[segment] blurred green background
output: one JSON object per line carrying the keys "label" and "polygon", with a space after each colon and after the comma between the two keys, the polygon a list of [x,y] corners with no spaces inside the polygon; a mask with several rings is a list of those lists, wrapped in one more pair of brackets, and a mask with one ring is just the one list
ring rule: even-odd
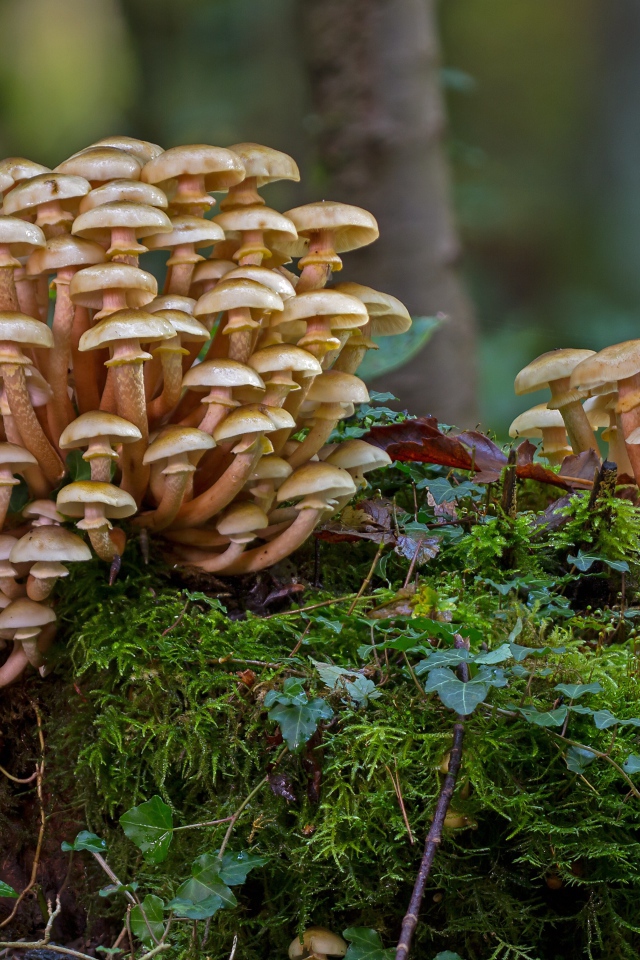
{"label": "blurred green background", "polygon": [[[563,345],[598,347],[640,334],[640,112],[637,106],[640,89],[640,3],[636,0],[441,0],[439,14],[442,69],[450,126],[446,144],[454,180],[454,204],[464,250],[464,274],[475,304],[480,332],[480,407],[482,422],[503,435],[512,417],[531,401],[512,397],[512,380],[518,369],[541,351]],[[268,187],[267,202],[283,209],[318,195],[323,175],[314,153],[315,118],[313,114],[298,29],[300,0],[1,0],[0,16],[3,56],[0,66],[0,153],[26,156],[52,166],[101,135],[122,132],[162,143],[261,141],[292,153],[300,164],[304,184]]]}

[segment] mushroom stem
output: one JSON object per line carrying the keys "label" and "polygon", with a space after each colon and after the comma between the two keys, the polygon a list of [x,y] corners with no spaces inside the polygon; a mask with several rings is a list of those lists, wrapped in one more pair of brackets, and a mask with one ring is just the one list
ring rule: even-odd
{"label": "mushroom stem", "polygon": [[140,504],[148,485],[149,475],[149,468],[143,464],[142,460],[148,444],[148,425],[145,401],[142,361],[132,363],[118,363],[111,367],[117,404],[117,414],[137,426],[142,435],[142,439],[123,445],[120,461],[122,470],[122,478],[121,487],[127,492]]}
{"label": "mushroom stem", "polygon": [[[110,525],[94,529],[87,530],[92,547],[97,556],[104,561],[110,563],[118,556],[122,554],[123,550],[118,548],[118,546],[111,537],[111,532]],[[114,533],[121,531],[113,531]]]}
{"label": "mushroom stem", "polygon": [[0,532],[3,529],[10,502],[13,489],[16,483],[4,483],[0,485]]}
{"label": "mushroom stem", "polygon": [[133,522],[134,526],[150,528],[156,531],[165,529],[172,523],[181,507],[184,499],[189,479],[193,471],[187,470],[165,476],[165,480],[163,494],[156,510],[144,514],[136,518]]}
{"label": "mushroom stem", "polygon": [[337,419],[317,419],[306,437],[299,445],[294,452],[288,459],[289,465],[294,469],[304,464],[314,456],[328,440],[329,437],[338,421]]}
{"label": "mushroom stem", "polygon": [[0,268],[0,311],[19,311],[19,304],[14,277],[14,271],[15,267],[12,265],[2,265]]}
{"label": "mushroom stem", "polygon": [[[225,574],[242,574],[259,571],[284,559],[301,546],[310,535],[324,513],[324,508],[311,508],[300,509],[298,517],[286,530],[269,542],[263,545],[244,552],[237,560],[225,568]],[[196,566],[203,566],[196,562]]]}
{"label": "mushroom stem", "polygon": [[245,484],[249,476],[255,468],[260,458],[262,450],[258,434],[258,440],[245,452],[236,455],[230,465],[216,482],[210,488],[181,507],[173,523],[173,528],[179,528],[199,526],[226,507]]}
{"label": "mushroom stem", "polygon": [[[594,432],[590,425],[582,404],[579,400],[573,400],[558,407],[566,426],[569,441],[574,452],[576,454],[592,449],[599,455],[599,449]],[[553,399],[560,399],[570,391],[570,376],[549,382],[553,402],[548,403],[549,408],[554,408]]]}
{"label": "mushroom stem", "polygon": [[30,575],[27,580],[26,591],[28,597],[35,601],[43,601],[49,597],[55,585],[57,578],[52,577],[44,579],[37,578]]}
{"label": "mushroom stem", "polygon": [[[51,488],[39,466],[34,464],[28,466],[23,469],[23,475],[33,499],[45,499],[47,498]],[[23,447],[25,446],[24,442],[15,422],[14,417],[10,413],[1,415],[7,441]]]}
{"label": "mushroom stem", "polygon": [[551,465],[560,465],[563,461],[567,453],[566,438],[566,430],[564,426],[558,427],[541,427],[542,443],[541,452]]}
{"label": "mushroom stem", "polygon": [[[189,563],[209,573],[224,572],[236,562],[244,552],[245,543],[231,542],[227,548],[222,553],[199,560],[188,560]],[[183,552],[180,547],[176,547],[175,551],[180,557]],[[194,552],[190,550],[190,555]]]}
{"label": "mushroom stem", "polygon": [[7,686],[20,677],[29,662],[21,643],[13,640],[13,648],[7,660],[0,668],[0,688]]}
{"label": "mushroom stem", "polygon": [[99,409],[101,397],[102,371],[100,367],[98,350],[80,354],[78,347],[80,338],[91,326],[89,312],[86,308],[78,306],[75,309],[71,335],[71,348],[76,400],[80,414]]}
{"label": "mushroom stem", "polygon": [[620,415],[610,410],[610,424],[608,432],[608,450],[607,459],[617,464],[618,475],[626,474],[628,476],[633,476],[633,469],[627,451],[627,446],[625,442],[622,427],[620,421]]}
{"label": "mushroom stem", "polygon": [[39,320],[41,319],[39,306],[36,293],[37,280],[26,276],[23,268],[20,269],[20,278],[14,274],[14,279],[19,307],[20,312],[33,318]]}
{"label": "mushroom stem", "polygon": [[188,297],[192,279],[193,273],[196,263],[194,261],[189,263],[177,263],[169,267],[167,274],[164,291],[165,294],[171,294]]}
{"label": "mushroom stem", "polygon": [[162,392],[160,396],[148,403],[147,408],[149,421],[154,424],[165,415],[171,412],[180,400],[182,388],[182,357],[185,351],[181,349],[167,349],[162,348],[160,353],[162,373]]}
{"label": "mushroom stem", "polygon": [[25,446],[36,458],[48,481],[53,485],[57,484],[65,473],[63,463],[45,435],[32,406],[29,396],[24,368],[21,364],[6,363],[1,366],[8,403]]}
{"label": "mushroom stem", "polygon": [[628,456],[636,483],[640,484],[640,445],[625,442],[631,433],[640,426],[640,373],[618,381],[618,399],[617,410]]}
{"label": "mushroom stem", "polygon": [[298,293],[324,288],[331,277],[332,269],[339,270],[342,262],[333,249],[333,237],[331,231],[320,230],[311,238],[307,255],[299,262],[302,270],[296,289]]}
{"label": "mushroom stem", "polygon": [[26,586],[22,584],[17,583],[13,576],[0,576],[0,589],[5,596],[12,600],[14,600],[24,596],[26,592]]}
{"label": "mushroom stem", "polygon": [[54,344],[49,353],[47,369],[49,383],[54,396],[47,406],[49,427],[56,445],[63,430],[74,417],[74,411],[67,392],[68,375],[71,351],[71,336],[75,312],[74,305],[69,295],[69,287],[73,271],[59,270],[56,281],[56,299],[52,330]]}

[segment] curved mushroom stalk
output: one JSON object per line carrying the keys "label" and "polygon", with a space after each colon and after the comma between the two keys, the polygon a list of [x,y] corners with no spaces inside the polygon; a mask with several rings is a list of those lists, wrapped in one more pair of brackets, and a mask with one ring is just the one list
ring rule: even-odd
{"label": "curved mushroom stalk", "polygon": [[25,651],[21,643],[14,640],[12,650],[4,664],[0,668],[0,688],[7,686],[14,682],[20,677],[28,665],[29,660]]}
{"label": "curved mushroom stalk", "polygon": [[25,376],[24,366],[20,363],[9,363],[5,361],[2,365],[3,381],[10,410],[25,446],[36,458],[48,482],[55,486],[64,475],[64,467],[60,458],[50,443],[42,429],[31,402]]}
{"label": "curved mushroom stalk", "polygon": [[[228,574],[242,574],[256,572],[283,560],[301,546],[306,541],[320,521],[326,509],[326,504],[320,506],[301,508],[298,517],[286,530],[269,542],[261,546],[245,552],[232,563],[227,565],[224,572]],[[209,569],[201,564],[195,564],[204,569]]]}
{"label": "curved mushroom stalk", "polygon": [[222,475],[210,488],[181,507],[172,524],[173,528],[200,526],[227,506],[242,488],[255,468],[262,454],[261,436],[259,434],[256,439],[246,451],[236,454],[232,462]]}
{"label": "curved mushroom stalk", "polygon": [[[218,532],[221,536],[229,538],[229,544],[223,552],[211,557],[200,558],[196,560],[196,564],[199,568],[211,573],[219,572],[223,573],[230,569],[243,553],[246,545],[256,538],[259,532],[268,527],[269,523],[267,515],[257,506],[250,502],[244,502],[231,507],[217,523]],[[176,554],[190,556],[197,551],[187,550],[177,547]]]}
{"label": "curved mushroom stalk", "polygon": [[75,312],[75,307],[69,295],[69,287],[76,269],[72,268],[67,270],[59,270],[55,281],[56,289],[56,300],[52,328],[53,346],[49,354],[47,366],[47,378],[54,396],[47,406],[48,423],[54,442],[57,447],[60,435],[66,426],[73,420],[74,412],[68,393],[68,375],[71,359],[71,338]]}

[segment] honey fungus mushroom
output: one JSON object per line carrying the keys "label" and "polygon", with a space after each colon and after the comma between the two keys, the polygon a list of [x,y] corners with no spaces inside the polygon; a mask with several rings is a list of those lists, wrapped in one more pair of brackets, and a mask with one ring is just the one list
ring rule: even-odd
{"label": "honey fungus mushroom", "polygon": [[326,960],[330,957],[345,957],[347,950],[347,943],[338,935],[323,927],[310,927],[303,933],[302,938],[296,937],[290,945],[288,953],[289,960]]}
{"label": "honey fungus mushroom", "polygon": [[15,543],[8,558],[13,564],[28,563],[30,567],[26,588],[27,596],[36,601],[44,600],[50,595],[58,578],[68,576],[67,563],[85,562],[91,559],[91,551],[82,539],[61,526],[51,525],[34,527]]}
{"label": "honey fungus mushroom", "polygon": [[559,410],[549,409],[546,403],[535,406],[525,411],[516,417],[509,428],[509,437],[542,438],[541,452],[552,465],[560,464],[566,456],[571,454],[572,450],[567,444],[567,434],[564,421]]}
{"label": "honey fungus mushroom", "polygon": [[0,668],[0,688],[15,681],[21,675],[28,664],[39,667],[44,663],[44,654],[52,642],[55,631],[55,613],[48,605],[36,602],[27,597],[20,597],[4,608],[0,613],[0,638],[13,640],[13,648],[7,660]]}

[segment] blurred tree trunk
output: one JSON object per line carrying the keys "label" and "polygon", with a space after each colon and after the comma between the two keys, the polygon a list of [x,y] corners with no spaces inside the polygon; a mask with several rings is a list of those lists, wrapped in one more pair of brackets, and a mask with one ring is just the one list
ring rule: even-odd
{"label": "blurred tree trunk", "polygon": [[453,222],[447,165],[442,143],[445,121],[443,100],[439,84],[439,56],[434,0],[298,0],[317,134],[320,169],[324,175],[320,195],[366,207],[377,217],[382,237],[374,244],[345,257],[345,271],[336,279],[354,279],[399,297],[415,317],[445,313],[449,319],[421,352],[404,367],[375,381],[376,389],[390,389],[413,414],[433,413],[445,422],[466,425],[476,422],[475,329],[473,308],[457,273],[459,244]]}

